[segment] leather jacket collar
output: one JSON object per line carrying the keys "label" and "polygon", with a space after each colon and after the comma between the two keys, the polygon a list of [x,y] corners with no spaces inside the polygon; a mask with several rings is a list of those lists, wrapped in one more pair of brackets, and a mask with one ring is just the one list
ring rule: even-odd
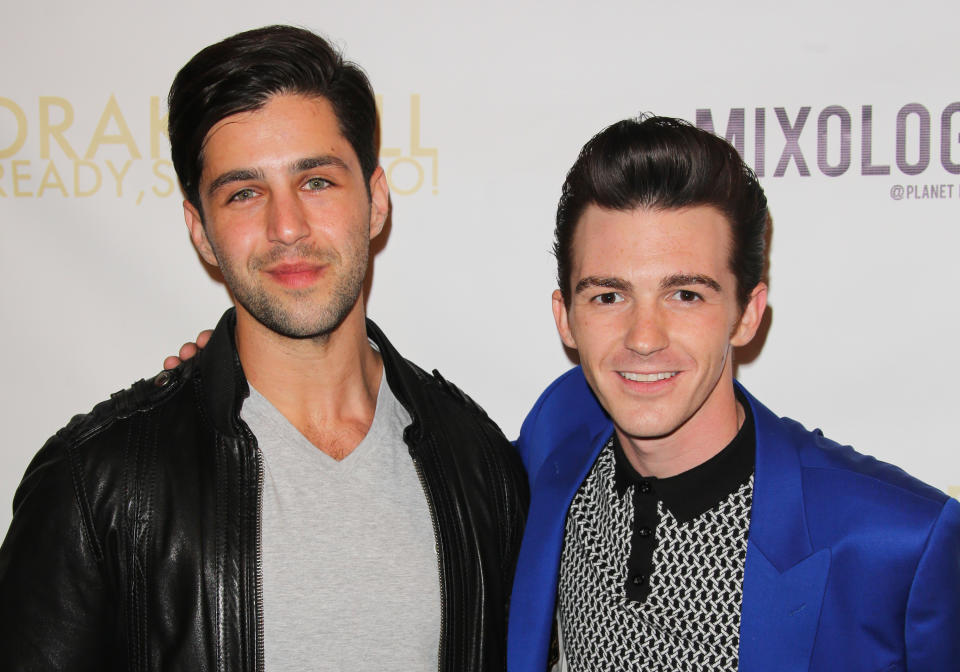
{"label": "leather jacket collar", "polygon": [[[232,438],[237,438],[240,432],[237,422],[243,402],[249,394],[249,387],[237,352],[235,340],[236,308],[230,308],[223,314],[207,345],[197,358],[201,377],[204,381],[201,391],[204,406],[208,416],[219,433]],[[367,336],[377,345],[383,362],[385,374],[392,391],[413,419],[408,433],[411,441],[418,441],[424,428],[420,420],[427,402],[422,383],[432,378],[421,370],[413,368],[395,349],[377,325],[369,317],[366,321]],[[435,371],[435,379],[443,380]],[[447,388],[453,387],[442,381]]]}

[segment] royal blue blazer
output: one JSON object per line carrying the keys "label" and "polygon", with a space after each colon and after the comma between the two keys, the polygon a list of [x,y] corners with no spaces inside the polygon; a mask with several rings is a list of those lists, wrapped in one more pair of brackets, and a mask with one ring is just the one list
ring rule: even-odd
{"label": "royal blue blazer", "polygon": [[[960,671],[960,502],[894,467],[841,446],[791,420],[778,417],[742,389],[752,408],[757,440],[754,489],[743,588],[738,669],[745,672],[829,672]],[[523,424],[518,445],[531,485],[531,502],[511,600],[508,648],[509,672],[542,672],[546,669],[567,509],[613,428],[577,367],[556,380],[541,396]]]}

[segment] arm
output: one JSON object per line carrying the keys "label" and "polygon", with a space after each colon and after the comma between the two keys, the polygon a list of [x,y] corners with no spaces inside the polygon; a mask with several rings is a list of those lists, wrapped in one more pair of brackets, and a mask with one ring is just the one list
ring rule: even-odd
{"label": "arm", "polygon": [[960,663],[960,502],[949,498],[931,532],[917,568],[907,605],[905,631],[907,669],[913,672],[932,672],[953,669]]}
{"label": "arm", "polygon": [[28,468],[14,499],[13,519],[0,551],[0,647],[4,669],[38,671],[70,670],[75,671],[104,669],[110,658],[110,650],[123,644],[114,641],[114,610],[107,595],[101,571],[103,552],[91,534],[92,530],[79,504],[85,500],[75,487],[66,443],[55,436],[40,451]]}

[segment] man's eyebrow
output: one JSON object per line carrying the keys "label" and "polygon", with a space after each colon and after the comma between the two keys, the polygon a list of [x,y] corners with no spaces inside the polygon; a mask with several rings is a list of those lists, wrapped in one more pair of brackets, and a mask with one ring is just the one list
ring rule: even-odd
{"label": "man's eyebrow", "polygon": [[665,277],[660,283],[661,289],[668,289],[685,286],[694,285],[705,286],[717,292],[721,292],[721,286],[716,280],[708,276],[700,274],[691,274],[679,273]]}
{"label": "man's eyebrow", "polygon": [[347,170],[349,169],[346,163],[338,157],[333,155],[319,155],[296,160],[290,167],[290,173],[298,173],[308,171],[320,167],[325,167],[330,166]]}
{"label": "man's eyebrow", "polygon": [[[260,168],[247,168],[229,171],[222,174],[212,181],[207,189],[207,196],[211,198],[217,190],[230,183],[251,180],[265,180],[265,173]],[[289,173],[295,174],[311,170],[318,167],[330,166],[346,170],[350,169],[343,160],[333,155],[318,155],[297,160],[289,166]]]}
{"label": "man's eyebrow", "polygon": [[264,179],[264,174],[262,170],[258,169],[238,169],[226,172],[214,179],[207,188],[207,196],[212,197],[217,190],[230,183],[251,180],[260,180]]}
{"label": "man's eyebrow", "polygon": [[589,288],[603,288],[621,291],[629,291],[632,287],[631,283],[623,279],[615,277],[588,276],[580,280],[575,286],[574,293],[579,293]]}

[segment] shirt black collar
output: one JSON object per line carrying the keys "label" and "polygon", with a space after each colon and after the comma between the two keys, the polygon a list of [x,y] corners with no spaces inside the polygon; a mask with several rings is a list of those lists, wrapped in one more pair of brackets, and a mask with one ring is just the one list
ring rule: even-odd
{"label": "shirt black collar", "polygon": [[649,486],[658,498],[680,523],[693,519],[714,507],[748,480],[754,469],[756,444],[753,418],[749,403],[737,389],[736,395],[745,415],[744,422],[733,440],[720,452],[705,462],[677,475],[666,478],[644,477],[637,472],[627,458],[615,432],[613,438],[615,461],[614,485],[618,494],[622,496],[630,485]]}

